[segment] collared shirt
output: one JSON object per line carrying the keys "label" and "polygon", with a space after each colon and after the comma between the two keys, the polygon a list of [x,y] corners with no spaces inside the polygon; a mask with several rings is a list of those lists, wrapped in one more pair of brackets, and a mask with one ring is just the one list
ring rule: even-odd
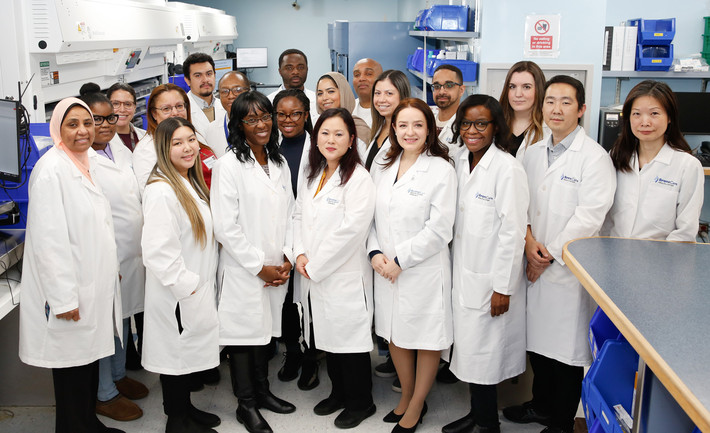
{"label": "collared shirt", "polygon": [[208,104],[205,100],[195,94],[191,91],[187,93],[188,97],[191,99],[190,103],[198,107],[202,110],[213,107],[218,98],[213,95],[212,102]]}
{"label": "collared shirt", "polygon": [[111,160],[111,161],[115,161],[114,160],[113,154],[109,145],[107,144],[105,148],[100,150],[96,150],[97,154],[98,154]]}
{"label": "collared shirt", "polygon": [[578,124],[575,129],[569,134],[559,143],[557,145],[553,145],[553,138],[552,134],[550,135],[547,147],[548,167],[552,165],[572,144],[577,134],[581,129],[581,128]]}

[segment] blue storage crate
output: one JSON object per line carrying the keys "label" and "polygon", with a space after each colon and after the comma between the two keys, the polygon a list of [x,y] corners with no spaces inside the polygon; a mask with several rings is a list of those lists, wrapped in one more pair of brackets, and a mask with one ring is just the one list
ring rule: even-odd
{"label": "blue storage crate", "polygon": [[616,327],[600,307],[597,308],[590,321],[588,340],[593,359],[596,359],[599,351],[606,340],[616,340],[622,338],[620,331]]}
{"label": "blue storage crate", "polygon": [[[408,67],[419,72],[424,72],[424,52],[423,48],[418,48],[411,57],[411,63],[408,56]],[[427,50],[427,59],[435,58],[435,57],[441,50]]]}
{"label": "blue storage crate", "polygon": [[609,433],[624,433],[616,420],[613,406],[620,403],[630,415],[635,378],[638,365],[638,356],[629,343],[623,341],[609,340],[604,343],[597,359],[589,370],[584,380],[587,384],[587,403],[590,409],[599,421],[604,432]]}
{"label": "blue storage crate", "polygon": [[676,21],[675,17],[667,19],[656,19],[654,20],[640,19],[627,20],[628,25],[634,26],[638,26],[638,43],[645,46],[650,45],[670,45],[675,35],[676,29],[675,25]]}
{"label": "blue storage crate", "polygon": [[588,426],[588,433],[603,433],[604,431],[602,428],[600,420],[596,419],[594,422],[589,428]]}
{"label": "blue storage crate", "polygon": [[668,71],[672,65],[673,59],[673,44],[663,46],[643,46],[639,44],[637,47],[636,68],[637,71]]}
{"label": "blue storage crate", "polygon": [[596,420],[596,415],[589,405],[588,396],[589,391],[588,380],[583,380],[582,386],[581,401],[584,414],[588,430],[591,431],[593,425]]}
{"label": "blue storage crate", "polygon": [[429,61],[427,65],[427,74],[431,77],[438,66],[445,64],[452,65],[458,67],[462,73],[464,82],[474,82],[477,78],[477,68],[478,64],[475,62],[467,60],[449,59],[436,59],[434,58]]}
{"label": "blue storage crate", "polygon": [[449,5],[434,5],[427,9],[420,11],[415,20],[415,28],[422,30],[433,31],[466,31],[468,27],[469,6]]}

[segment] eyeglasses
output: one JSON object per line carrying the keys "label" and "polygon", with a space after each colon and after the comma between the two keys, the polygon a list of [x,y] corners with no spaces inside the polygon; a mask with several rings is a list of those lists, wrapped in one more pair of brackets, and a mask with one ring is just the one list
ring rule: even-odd
{"label": "eyeglasses", "polygon": [[225,89],[219,89],[219,93],[223,96],[226,96],[231,92],[232,95],[236,96],[249,90],[249,87],[231,87],[233,88]]}
{"label": "eyeglasses", "polygon": [[136,104],[132,102],[112,101],[111,102],[112,107],[113,105],[114,110],[117,110],[121,108],[121,106],[122,106],[129,110],[135,107]]}
{"label": "eyeglasses", "polygon": [[94,124],[97,126],[102,125],[105,120],[109,124],[111,125],[116,124],[119,118],[119,115],[115,114],[111,114],[107,116],[93,115]]}
{"label": "eyeglasses", "polygon": [[250,126],[256,126],[259,122],[260,121],[264,123],[267,123],[272,121],[272,115],[270,114],[266,114],[260,117],[256,118],[254,118],[242,119],[242,122]]}
{"label": "eyeglasses", "polygon": [[460,126],[460,130],[465,131],[469,130],[472,124],[476,130],[480,132],[484,132],[487,129],[488,125],[492,123],[492,121],[477,120],[472,122],[471,121],[463,120]]}
{"label": "eyeglasses", "polygon": [[276,115],[277,120],[281,122],[286,120],[289,119],[295,122],[299,120],[304,113],[303,111],[294,111],[293,113],[287,114],[283,112],[277,112]]}
{"label": "eyeglasses", "polygon": [[178,112],[182,112],[186,110],[186,105],[182,103],[179,103],[174,106],[170,106],[156,107],[153,109],[158,110],[161,112],[165,115],[169,115],[172,113],[173,109],[177,110]]}
{"label": "eyeglasses", "polygon": [[457,83],[450,81],[448,81],[443,84],[435,83],[431,85],[431,86],[434,91],[438,91],[439,90],[443,87],[447,89],[451,89],[455,86],[460,86],[463,84],[459,83]]}

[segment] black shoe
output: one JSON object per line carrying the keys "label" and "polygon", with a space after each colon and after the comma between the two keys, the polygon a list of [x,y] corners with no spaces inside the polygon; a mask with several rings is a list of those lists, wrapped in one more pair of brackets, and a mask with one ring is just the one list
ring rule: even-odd
{"label": "black shoe", "polygon": [[573,430],[566,430],[560,427],[555,427],[549,426],[551,427],[547,427],[540,432],[543,433],[573,433]]}
{"label": "black shoe", "polygon": [[488,427],[476,426],[474,430],[473,429],[473,433],[500,433],[500,428],[499,426],[493,427]]}
{"label": "black shoe", "polygon": [[267,422],[260,413],[255,405],[240,404],[236,410],[236,418],[239,423],[243,424],[248,432],[253,433],[273,433],[273,431]]}
{"label": "black shoe", "polygon": [[407,428],[403,427],[398,423],[395,425],[391,432],[392,433],[413,433],[417,430],[418,425],[422,423],[422,418],[420,415],[420,418],[417,423],[416,422],[414,426]]}
{"label": "black shoe", "polygon": [[549,415],[545,415],[538,412],[532,407],[532,401],[529,401],[521,405],[504,408],[502,412],[505,418],[515,423],[530,423],[535,422],[544,425],[549,425],[551,418]]}
{"label": "black shoe", "polygon": [[313,410],[316,415],[323,416],[329,415],[345,407],[344,402],[336,398],[331,395],[327,398],[321,401],[315,406]]}
{"label": "black shoe", "polygon": [[438,370],[436,377],[437,382],[449,384],[457,383],[459,380],[451,371],[449,367],[450,364],[446,361],[443,366]]}
{"label": "black shoe", "polygon": [[217,415],[200,410],[195,407],[191,404],[188,410],[188,416],[194,421],[199,424],[210,428],[219,426],[221,424],[221,420]]}
{"label": "black shoe", "polygon": [[[386,423],[398,423],[404,415],[405,414],[396,414],[392,409],[382,420]],[[426,401],[425,401],[419,418],[423,420],[424,415],[428,412],[428,407]]]}
{"label": "black shoe", "polygon": [[336,418],[334,422],[335,426],[342,429],[348,429],[356,427],[363,421],[374,414],[376,411],[376,407],[374,403],[367,408],[362,410],[346,409],[341,412]]}
{"label": "black shoe", "polygon": [[396,377],[391,386],[392,391],[399,393],[401,393],[402,392],[401,385],[400,381],[398,377]]}
{"label": "black shoe", "polygon": [[314,360],[309,359],[305,359],[302,364],[301,371],[301,375],[297,383],[299,389],[304,390],[311,390],[317,387],[320,383],[318,375],[319,367],[319,362]]}
{"label": "black shoe", "polygon": [[441,429],[442,433],[472,433],[476,426],[473,414],[471,411],[467,415],[446,425]]}
{"label": "black shoe", "polygon": [[297,352],[293,351],[284,353],[284,360],[283,365],[279,371],[277,375],[278,379],[284,382],[291,381],[298,378],[299,370],[301,367],[303,359],[303,353],[299,351]]}
{"label": "black shoe", "polygon": [[165,432],[168,433],[217,433],[216,431],[206,426],[201,425],[197,423],[185,414],[184,416],[168,416]]}
{"label": "black shoe", "polygon": [[397,375],[396,370],[394,365],[389,354],[386,357],[386,361],[376,366],[375,369],[374,374],[379,377],[387,378],[388,377],[393,377]]}
{"label": "black shoe", "polygon": [[221,375],[217,367],[214,368],[198,372],[197,375],[203,384],[211,386],[217,385],[220,381]]}
{"label": "black shoe", "polygon": [[289,402],[279,398],[275,396],[267,389],[266,391],[257,392],[256,400],[259,407],[262,408],[267,409],[273,412],[281,414],[286,414],[294,412],[297,408]]}

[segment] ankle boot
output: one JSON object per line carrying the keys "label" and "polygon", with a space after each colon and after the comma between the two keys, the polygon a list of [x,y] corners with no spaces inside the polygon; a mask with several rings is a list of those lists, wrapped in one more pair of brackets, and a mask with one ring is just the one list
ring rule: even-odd
{"label": "ankle boot", "polygon": [[268,374],[268,359],[266,346],[253,346],[254,360],[254,369],[256,392],[256,399],[259,407],[264,408],[276,413],[285,414],[294,412],[296,409],[294,405],[273,395],[269,389]]}
{"label": "ankle boot", "polygon": [[236,410],[236,418],[239,423],[243,424],[248,432],[253,433],[273,433],[273,431],[267,422],[260,413],[257,407],[257,403],[255,399],[239,399],[239,404]]}

